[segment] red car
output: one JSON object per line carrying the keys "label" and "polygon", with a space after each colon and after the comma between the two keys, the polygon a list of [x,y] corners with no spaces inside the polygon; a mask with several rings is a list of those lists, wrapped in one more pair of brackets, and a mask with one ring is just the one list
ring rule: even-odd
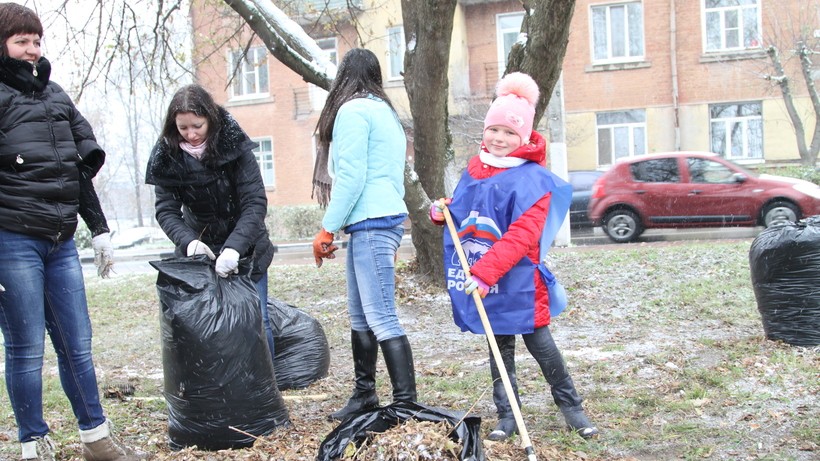
{"label": "red car", "polygon": [[763,174],[757,175],[715,154],[702,152],[674,152],[639,156],[618,161],[595,182],[589,207],[589,215],[595,226],[600,225],[609,238],[618,243],[633,242],[648,228],[755,226],[767,226],[787,220],[794,222],[804,217],[820,214],[820,186],[804,180]]}

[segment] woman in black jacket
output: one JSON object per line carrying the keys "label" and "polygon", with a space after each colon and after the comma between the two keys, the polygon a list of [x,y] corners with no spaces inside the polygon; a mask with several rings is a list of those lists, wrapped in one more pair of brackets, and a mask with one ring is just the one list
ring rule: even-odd
{"label": "woman in black jacket", "polygon": [[49,79],[51,67],[39,48],[44,29],[37,15],[29,8],[13,3],[0,3],[0,324],[5,342],[6,387],[17,423],[23,459],[53,459],[55,447],[48,436],[50,428],[43,418],[42,371],[46,331],[55,349],[61,382],[78,422],[84,458],[96,460],[130,460],[139,458],[112,439],[108,423],[100,403],[91,346],[92,334],[82,270],[74,240],[78,212],[91,230],[100,275],[105,276],[111,264],[111,248],[108,227],[91,180],[103,165],[105,153],[97,143],[91,128],[62,89]]}
{"label": "woman in black jacket", "polygon": [[258,145],[251,141],[232,116],[223,108],[216,104],[210,94],[199,85],[193,84],[179,89],[170,102],[160,138],[152,150],[147,167],[146,182],[155,186],[157,221],[165,233],[175,243],[177,256],[191,256],[203,253],[216,262],[215,267],[217,275],[225,277],[237,272],[239,257],[252,257],[253,265],[251,275],[259,294],[263,321],[272,358],[274,357],[273,337],[267,311],[267,271],[273,256],[273,250],[264,221],[267,211],[267,199],[260,170],[253,149]]}

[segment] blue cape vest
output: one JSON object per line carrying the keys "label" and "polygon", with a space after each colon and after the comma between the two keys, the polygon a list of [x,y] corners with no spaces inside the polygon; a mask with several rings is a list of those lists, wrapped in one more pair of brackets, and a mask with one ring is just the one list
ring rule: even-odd
{"label": "blue cape vest", "polygon": [[[508,169],[489,178],[479,180],[472,178],[466,170],[455,190],[452,203],[449,207],[462,246],[470,266],[483,256],[496,241],[500,240],[511,224],[547,193],[552,192],[547,219],[540,240],[540,264],[536,265],[526,255],[491,288],[483,303],[494,334],[509,335],[531,333],[534,329],[535,286],[534,271],[539,270],[547,283],[555,283],[554,277],[542,263],[567,213],[571,200],[572,190],[570,185],[537,163],[528,162],[520,166]],[[444,232],[444,272],[453,310],[454,321],[463,330],[484,335],[484,329],[472,296],[463,293],[465,276],[449,232]],[[564,309],[560,301],[555,300],[556,308]],[[557,314],[551,306],[552,316]]]}

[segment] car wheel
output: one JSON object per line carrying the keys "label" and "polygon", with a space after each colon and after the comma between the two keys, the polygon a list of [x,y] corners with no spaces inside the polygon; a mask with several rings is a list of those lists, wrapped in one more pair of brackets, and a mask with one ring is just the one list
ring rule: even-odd
{"label": "car wheel", "polygon": [[640,219],[634,212],[624,209],[619,210],[614,210],[607,213],[603,220],[603,230],[612,241],[619,243],[626,243],[634,241],[642,234],[643,228]]}
{"label": "car wheel", "polygon": [[778,201],[769,204],[763,209],[762,216],[764,226],[768,228],[774,225],[781,224],[787,222],[797,222],[800,218],[800,210],[793,204],[786,201]]}

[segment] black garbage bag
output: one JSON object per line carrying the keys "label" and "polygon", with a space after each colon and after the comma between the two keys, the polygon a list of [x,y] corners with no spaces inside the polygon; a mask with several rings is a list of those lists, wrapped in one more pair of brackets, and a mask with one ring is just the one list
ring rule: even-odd
{"label": "black garbage bag", "polygon": [[381,433],[412,418],[419,421],[439,422],[446,421],[454,426],[458,424],[449,435],[451,440],[461,443],[462,447],[460,459],[467,461],[485,461],[485,457],[480,432],[481,418],[474,416],[467,417],[462,420],[464,414],[411,402],[395,402],[387,406],[362,411],[346,418],[332,431],[328,434],[319,447],[317,461],[332,461],[341,457],[349,443],[360,444],[367,439],[369,433]]}
{"label": "black garbage bag", "polygon": [[820,344],[820,216],[814,216],[796,223],[790,223],[771,227],[761,232],[751,245],[749,259],[753,286],[766,337],[772,340],[781,340],[789,344],[803,346],[815,346]]}
{"label": "black garbage bag", "polygon": [[327,376],[330,363],[330,355],[329,344],[323,329],[319,322],[306,313],[278,299],[269,298],[267,306],[274,340],[275,348],[274,368],[279,390],[306,388],[315,381]]}
{"label": "black garbage bag", "polygon": [[258,294],[249,274],[250,264],[240,263],[240,274],[223,279],[216,275],[213,264],[205,255],[188,258],[173,258],[149,263],[159,271],[156,284],[160,302],[160,316],[165,397],[169,413],[169,436],[171,449],[193,446],[205,450],[251,447],[256,437],[270,434],[276,427],[290,424],[287,409],[278,389],[266,337],[263,331]]}

